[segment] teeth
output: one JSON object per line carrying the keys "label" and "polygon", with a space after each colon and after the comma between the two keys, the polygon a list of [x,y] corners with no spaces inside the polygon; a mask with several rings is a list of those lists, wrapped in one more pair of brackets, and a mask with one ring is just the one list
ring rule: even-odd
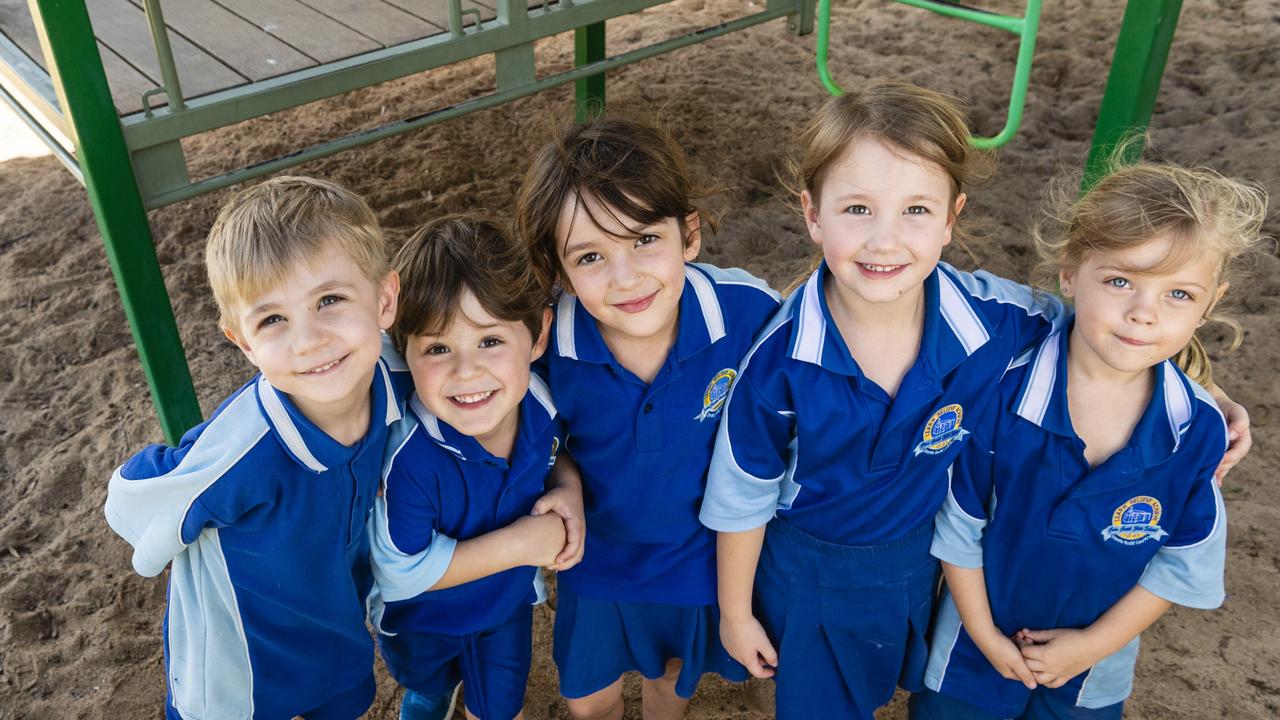
{"label": "teeth", "polygon": [[891,272],[903,266],[901,265],[876,265],[863,263],[862,266],[872,272]]}
{"label": "teeth", "polygon": [[495,391],[486,391],[486,392],[463,395],[452,396],[451,399],[457,403],[466,405],[473,404],[486,400],[493,395]]}
{"label": "teeth", "polygon": [[313,373],[317,374],[322,373],[336,366],[341,362],[341,358],[319,367],[306,371],[309,373]]}

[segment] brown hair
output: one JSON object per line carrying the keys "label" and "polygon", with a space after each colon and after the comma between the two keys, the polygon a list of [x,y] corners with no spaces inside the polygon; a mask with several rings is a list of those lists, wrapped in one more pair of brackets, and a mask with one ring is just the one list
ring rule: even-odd
{"label": "brown hair", "polygon": [[[876,81],[827,100],[814,115],[800,136],[800,156],[788,162],[789,178],[785,184],[796,197],[807,190],[816,206],[820,198],[822,186],[832,166],[842,158],[849,147],[860,138],[869,137],[880,139],[910,156],[922,159],[941,168],[951,180],[951,201],[948,205],[948,218],[954,221],[954,201],[965,188],[989,177],[994,167],[993,156],[972,146],[966,115],[958,98],[898,81]],[[952,232],[963,248],[966,235],[956,225]],[[805,277],[822,262],[820,255]]]}
{"label": "brown hair", "polygon": [[716,222],[695,201],[709,197],[715,192],[695,185],[687,168],[684,152],[670,135],[658,127],[621,119],[599,119],[569,126],[536,154],[519,189],[514,228],[519,241],[528,248],[534,272],[549,288],[558,281],[568,289],[561,262],[561,251],[556,245],[556,229],[566,202],[571,198],[597,228],[604,229],[599,219],[592,215],[583,201],[584,197],[595,198],[617,226],[620,214],[645,226],[672,217],[677,218],[687,246],[692,239],[684,220],[693,213],[699,213],[702,225],[714,231]]}
{"label": "brown hair", "polygon": [[234,308],[258,297],[283,281],[299,264],[309,262],[332,243],[336,243],[375,285],[388,274],[387,245],[374,213],[362,198],[337,184],[313,178],[288,176],[275,178],[239,192],[222,207],[210,231],[206,248],[206,270],[220,314],[220,327],[238,333]]}
{"label": "brown hair", "polygon": [[[1056,291],[1060,272],[1077,269],[1091,252],[1109,253],[1140,245],[1160,235],[1171,239],[1170,253],[1156,266],[1132,269],[1136,272],[1164,272],[1183,264],[1205,251],[1218,256],[1217,282],[1235,282],[1240,258],[1258,245],[1267,202],[1266,192],[1256,185],[1227,178],[1210,169],[1151,162],[1125,164],[1124,159],[1143,138],[1139,135],[1121,144],[1112,155],[1108,173],[1083,195],[1078,197],[1079,176],[1063,176],[1050,185],[1048,220],[1039,222],[1031,231],[1041,260],[1036,269],[1037,282]],[[1190,377],[1206,387],[1213,383],[1208,355],[1197,337],[1173,359]],[[1212,311],[1204,319],[1224,323],[1233,331],[1227,352],[1237,349],[1244,336],[1239,322]],[[1052,236],[1045,230],[1046,222],[1060,227]]]}
{"label": "brown hair", "polygon": [[501,320],[522,322],[536,341],[542,329],[543,312],[550,302],[550,289],[541,284],[532,271],[525,252],[498,224],[485,219],[463,215],[449,215],[432,221],[414,234],[395,256],[394,265],[402,280],[396,317],[390,332],[398,350],[404,352],[409,336],[437,335],[447,331],[458,312],[464,290],[469,289],[488,313]]}

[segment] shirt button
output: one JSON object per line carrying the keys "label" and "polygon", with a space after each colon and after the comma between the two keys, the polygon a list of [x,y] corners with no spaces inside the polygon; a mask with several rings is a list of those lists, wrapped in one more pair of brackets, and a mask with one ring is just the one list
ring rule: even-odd
{"label": "shirt button", "polygon": [[653,409],[653,405],[650,403],[648,403],[644,406],[643,411],[646,415],[647,414],[651,413]]}

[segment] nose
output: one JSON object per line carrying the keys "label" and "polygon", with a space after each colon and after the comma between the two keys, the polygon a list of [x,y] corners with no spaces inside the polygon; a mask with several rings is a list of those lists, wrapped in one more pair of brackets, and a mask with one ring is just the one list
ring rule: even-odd
{"label": "nose", "polygon": [[482,371],[482,366],[476,353],[465,349],[460,349],[454,353],[453,374],[460,379],[468,379],[479,376]]}
{"label": "nose", "polygon": [[873,224],[871,231],[866,243],[867,249],[874,252],[879,251],[886,251],[894,249],[899,245],[899,232],[895,218],[882,218]]}
{"label": "nose", "polygon": [[638,269],[633,258],[627,253],[618,253],[616,257],[611,258],[611,268],[610,281],[614,288],[627,289],[635,285],[639,276]]}
{"label": "nose", "polygon": [[321,323],[314,318],[304,316],[291,319],[293,326],[293,353],[302,356],[321,348],[327,342],[328,334]]}
{"label": "nose", "polygon": [[1158,321],[1157,299],[1149,296],[1145,293],[1138,292],[1134,294],[1126,312],[1126,320],[1131,323],[1143,325],[1153,324]]}

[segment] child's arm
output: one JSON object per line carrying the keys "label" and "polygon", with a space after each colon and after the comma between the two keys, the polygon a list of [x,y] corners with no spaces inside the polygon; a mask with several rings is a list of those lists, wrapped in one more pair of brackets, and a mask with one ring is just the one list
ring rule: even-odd
{"label": "child's arm", "polygon": [[533,515],[553,513],[561,518],[564,524],[566,539],[562,551],[547,568],[556,571],[567,570],[580,562],[585,549],[585,518],[581,475],[578,467],[568,452],[561,451],[558,455],[549,476],[547,485],[548,491],[534,504]]}
{"label": "child's arm", "polygon": [[1129,643],[1171,607],[1172,603],[1139,586],[1135,587],[1090,626],[1083,629],[1020,630],[1017,636],[1023,656],[1037,683],[1056,689]]}
{"label": "child's arm", "polygon": [[1034,689],[1037,684],[1032,672],[1017,645],[1011,638],[1004,635],[994,623],[985,586],[985,575],[982,567],[968,568],[942,562],[945,580],[955,604],[965,630],[995,669],[1006,679],[1021,681],[1028,689]]}
{"label": "child's arm", "polygon": [[1250,450],[1252,443],[1249,414],[1244,406],[1232,400],[1221,387],[1214,384],[1209,390],[1224,416],[1227,423],[1229,446],[1215,472],[1216,479],[1220,483],[1229,471],[1246,457]]}
{"label": "child's arm", "polygon": [[523,516],[510,525],[471,539],[457,542],[448,568],[438,581],[424,590],[439,590],[457,586],[516,567],[551,565],[565,545],[565,529],[563,520],[556,514]]}
{"label": "child's arm", "polygon": [[778,655],[758,620],[754,617],[752,606],[754,578],[765,532],[764,526],[741,532],[720,532],[717,537],[718,600],[721,614],[720,634],[723,645],[732,657],[746,667],[754,677],[773,677],[778,661]]}

